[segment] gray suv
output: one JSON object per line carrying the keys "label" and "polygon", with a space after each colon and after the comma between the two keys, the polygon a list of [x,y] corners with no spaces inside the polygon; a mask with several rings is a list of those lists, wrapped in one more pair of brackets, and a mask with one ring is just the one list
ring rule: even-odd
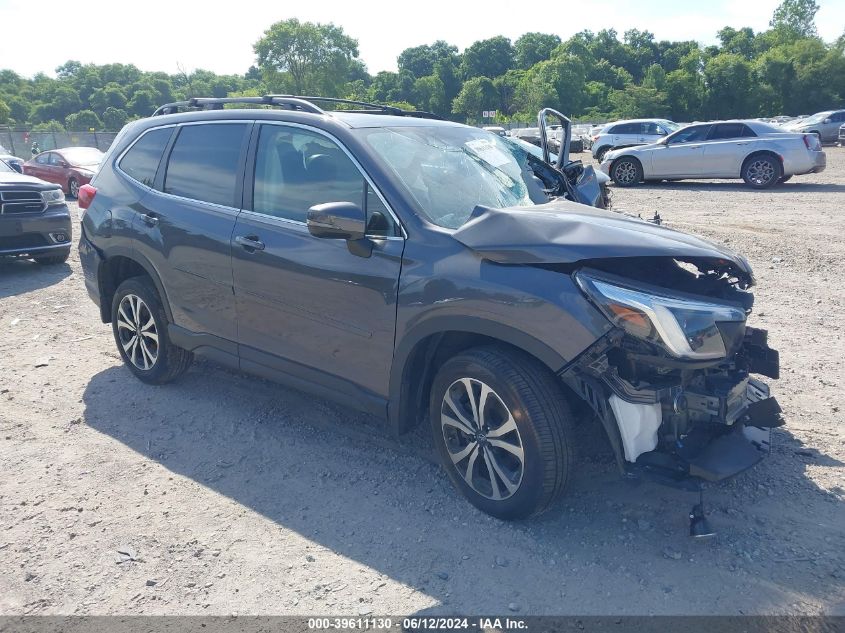
{"label": "gray suv", "polygon": [[128,124],[115,140],[92,183],[79,191],[84,211],[79,249],[85,283],[129,370],[145,383],[162,384],[183,375],[196,355],[306,390],[387,419],[398,434],[422,422],[430,424],[442,464],[456,487],[477,507],[499,518],[521,518],[547,509],[563,491],[573,469],[577,419],[594,420],[604,428],[622,474],[650,478],[691,490],[730,477],[756,464],[768,451],[770,429],[783,423],[767,385],[750,374],[778,377],[778,354],[767,346],[766,331],[748,326],[754,278],[746,259],[696,237],[554,196],[549,167],[490,132],[384,106],[352,104],[353,110],[324,111],[316,98],[272,96],[240,100],[265,109],[222,109],[233,100],[201,99],[161,107],[155,116]]}

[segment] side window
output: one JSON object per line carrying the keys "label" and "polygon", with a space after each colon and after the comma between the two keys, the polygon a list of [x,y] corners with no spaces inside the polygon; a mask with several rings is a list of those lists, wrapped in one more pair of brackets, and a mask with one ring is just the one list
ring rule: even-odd
{"label": "side window", "polygon": [[742,126],[743,130],[742,131],[742,136],[745,137],[756,137],[757,135],[751,128],[744,124]]}
{"label": "side window", "polygon": [[377,195],[371,189],[354,163],[338,145],[323,135],[303,129],[276,125],[264,125],[260,132],[256,158],[253,194],[253,212],[301,222],[306,222],[308,209],[314,205],[330,202],[349,202],[359,205],[367,211],[369,232],[374,235],[393,235],[395,230],[391,216]]}
{"label": "side window", "polygon": [[711,125],[703,125],[701,126],[691,126],[678,131],[669,139],[669,144],[681,144],[699,142],[705,140]]}
{"label": "side window", "polygon": [[36,163],[44,165],[49,164],[50,156],[53,154],[49,153],[39,155],[36,159]]}
{"label": "side window", "polygon": [[839,111],[841,112],[834,113],[831,118],[832,121],[840,123],[844,121],[845,121],[845,111]]}
{"label": "side window", "polygon": [[196,200],[228,206],[240,206],[234,199],[241,151],[247,124],[212,123],[214,124],[187,125],[181,128],[169,158],[164,184],[164,192]]}
{"label": "side window", "polygon": [[646,135],[656,136],[661,134],[661,128],[657,123],[653,122],[644,122],[641,124],[642,128],[641,134]]}
{"label": "side window", "polygon": [[172,134],[174,128],[159,128],[147,132],[132,146],[119,162],[119,167],[129,176],[135,180],[149,187],[153,187],[157,170],[160,162],[161,157]]}
{"label": "side window", "polygon": [[62,163],[62,159],[61,156],[55,153],[51,152],[49,155],[49,164],[53,166],[58,166]]}
{"label": "side window", "polygon": [[721,123],[713,126],[709,135],[709,140],[718,140],[733,139],[742,137],[744,133],[745,125],[741,123]]}
{"label": "side window", "polygon": [[638,123],[634,124],[630,123],[615,126],[612,134],[640,134],[640,124]]}

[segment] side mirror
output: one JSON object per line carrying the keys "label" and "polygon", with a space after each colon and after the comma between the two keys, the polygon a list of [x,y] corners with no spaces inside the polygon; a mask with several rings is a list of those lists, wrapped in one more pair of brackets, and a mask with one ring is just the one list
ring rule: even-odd
{"label": "side mirror", "polygon": [[19,173],[23,173],[22,165],[20,163],[14,162],[13,163],[9,163],[12,169],[13,169]]}
{"label": "side mirror", "polygon": [[662,129],[658,128],[657,134],[661,136],[666,136],[668,135],[667,131]]}
{"label": "side mirror", "polygon": [[351,241],[364,239],[366,232],[366,215],[359,205],[348,202],[331,202],[312,206],[307,212],[307,227],[311,235],[319,238],[334,239],[343,239]]}
{"label": "side mirror", "polygon": [[831,123],[831,119],[829,118],[825,118],[823,122],[824,124],[828,124]]}

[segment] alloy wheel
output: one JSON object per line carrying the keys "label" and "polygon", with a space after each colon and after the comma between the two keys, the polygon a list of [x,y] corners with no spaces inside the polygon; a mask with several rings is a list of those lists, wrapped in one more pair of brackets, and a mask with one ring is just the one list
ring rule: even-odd
{"label": "alloy wheel", "polygon": [[473,378],[462,378],[453,382],[444,394],[441,409],[441,429],[448,453],[454,467],[463,480],[476,492],[483,497],[498,501],[509,498],[519,489],[524,473],[524,453],[522,440],[513,415],[499,395],[488,384]]}
{"label": "alloy wheel", "polygon": [[615,180],[621,184],[633,184],[637,179],[637,170],[635,165],[630,161],[621,161],[614,168]]}
{"label": "alloy wheel", "polygon": [[117,329],[119,342],[126,356],[136,368],[146,371],[150,370],[156,363],[159,353],[159,338],[155,320],[148,306],[138,295],[128,294],[120,300],[117,313]]}
{"label": "alloy wheel", "polygon": [[748,179],[756,185],[764,185],[772,181],[775,176],[775,170],[770,160],[758,159],[749,164],[746,171]]}
{"label": "alloy wheel", "polygon": [[74,179],[72,179],[69,184],[69,191],[72,198],[78,198],[79,190],[79,183]]}

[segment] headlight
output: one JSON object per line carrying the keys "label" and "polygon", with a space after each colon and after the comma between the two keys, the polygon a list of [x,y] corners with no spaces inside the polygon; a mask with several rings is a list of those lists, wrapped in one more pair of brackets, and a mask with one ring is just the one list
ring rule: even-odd
{"label": "headlight", "polygon": [[41,191],[41,198],[44,203],[51,206],[56,205],[63,204],[65,201],[65,197],[63,191],[60,189],[50,189],[52,190]]}
{"label": "headlight", "polygon": [[672,355],[679,358],[701,360],[723,358],[727,353],[718,323],[741,323],[745,321],[745,312],[738,307],[658,294],[616,284],[579,271],[575,277],[581,288],[610,321],[633,336],[661,345]]}

